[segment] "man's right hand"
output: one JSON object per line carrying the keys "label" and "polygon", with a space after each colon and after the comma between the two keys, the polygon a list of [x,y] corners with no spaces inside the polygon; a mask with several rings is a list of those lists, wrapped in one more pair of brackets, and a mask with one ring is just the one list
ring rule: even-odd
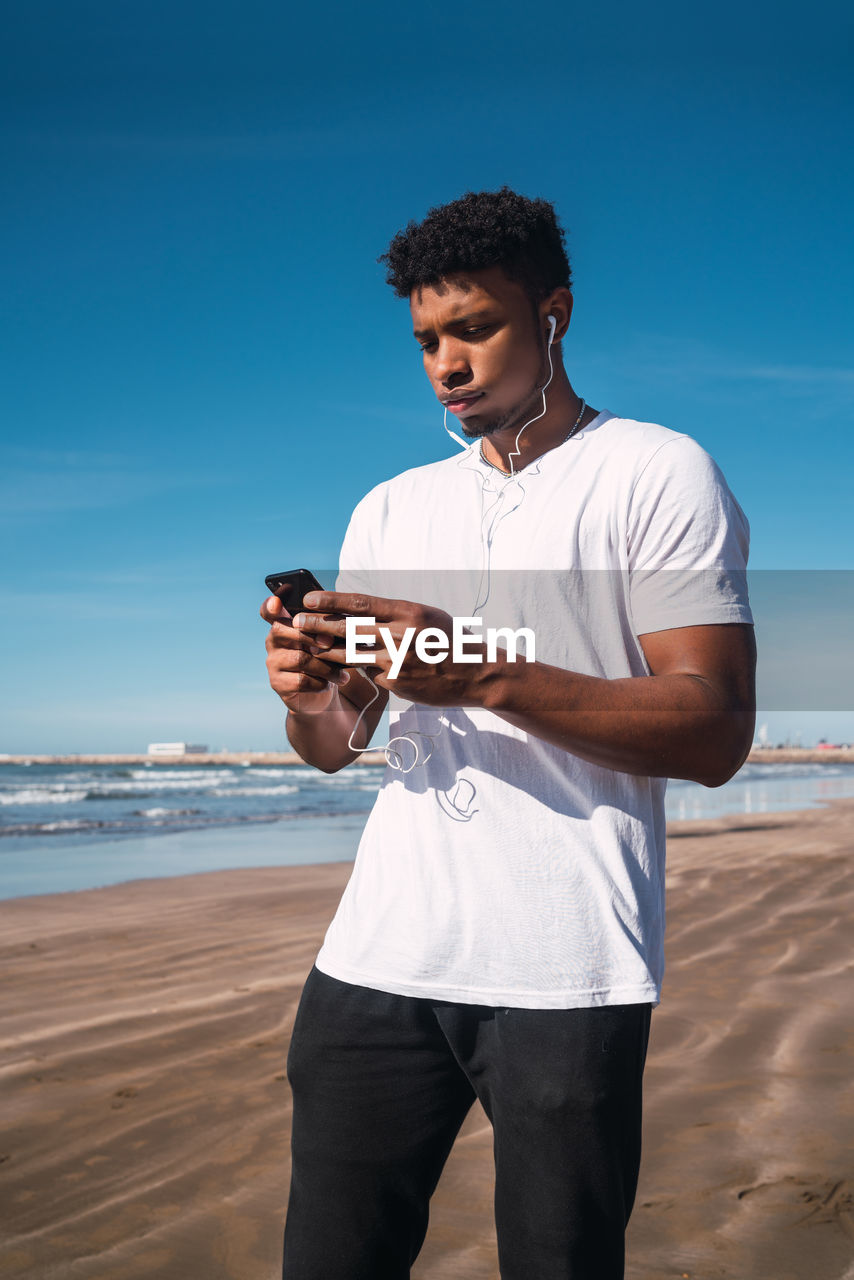
{"label": "man's right hand", "polygon": [[301,715],[312,715],[324,712],[335,697],[335,687],[346,684],[350,674],[340,664],[322,661],[322,650],[332,647],[332,641],[304,633],[293,627],[290,615],[276,596],[269,596],[260,608],[260,616],[271,624],[266,640],[267,657],[266,662],[270,684],[288,709]]}

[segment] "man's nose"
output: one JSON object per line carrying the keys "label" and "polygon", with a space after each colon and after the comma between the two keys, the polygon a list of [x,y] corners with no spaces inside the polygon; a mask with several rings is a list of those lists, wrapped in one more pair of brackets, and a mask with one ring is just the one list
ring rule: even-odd
{"label": "man's nose", "polygon": [[452,337],[446,337],[439,341],[434,368],[435,377],[450,389],[471,376],[471,372],[466,345]]}

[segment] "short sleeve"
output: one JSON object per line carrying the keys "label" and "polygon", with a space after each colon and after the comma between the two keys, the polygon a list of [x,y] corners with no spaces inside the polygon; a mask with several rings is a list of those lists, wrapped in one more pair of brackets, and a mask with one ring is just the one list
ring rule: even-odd
{"label": "short sleeve", "polygon": [[677,436],[660,445],[643,468],[633,488],[629,502],[627,538],[631,610],[636,635],[678,627],[722,623],[753,623],[748,599],[746,570],[749,547],[749,524],[714,460],[689,436]]}
{"label": "short sleeve", "polygon": [[380,542],[387,513],[387,486],[383,484],[370,491],[357,505],[351,516],[339,554],[339,569],[336,581],[336,591],[369,594],[382,594]]}

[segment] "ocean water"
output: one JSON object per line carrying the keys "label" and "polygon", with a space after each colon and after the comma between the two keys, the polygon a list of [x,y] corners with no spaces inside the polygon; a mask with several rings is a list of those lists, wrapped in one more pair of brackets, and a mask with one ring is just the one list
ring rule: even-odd
{"label": "ocean water", "polygon": [[666,816],[668,821],[712,818],[734,814],[769,813],[814,808],[832,799],[854,797],[854,764],[840,763],[766,764],[746,764],[734,778],[720,788],[708,789],[696,783],[678,780],[669,780],[666,796]]}
{"label": "ocean water", "polygon": [[0,766],[0,846],[5,837],[26,837],[38,844],[60,840],[69,843],[235,826],[317,816],[366,815],[372,806],[384,768],[377,766],[357,766],[330,776],[308,766],[149,765],[133,766],[33,765]]}
{"label": "ocean water", "polygon": [[[352,859],[383,774],[381,766],[356,766],[328,776],[307,766],[167,766],[153,764],[133,767],[44,765],[0,767],[0,898],[95,887],[139,878],[219,869]],[[737,813],[765,813],[813,807],[833,798],[854,797],[854,764],[748,764],[726,785],[713,791],[691,782],[670,781],[665,805],[668,819],[705,819]]]}

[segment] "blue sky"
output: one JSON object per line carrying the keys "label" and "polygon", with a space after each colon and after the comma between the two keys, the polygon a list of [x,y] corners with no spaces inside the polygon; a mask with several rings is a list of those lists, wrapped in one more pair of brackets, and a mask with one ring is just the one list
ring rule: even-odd
{"label": "blue sky", "polygon": [[[510,186],[554,201],[567,231],[577,300],[565,358],[574,385],[592,404],[690,432],[716,457],[752,522],[752,565],[762,570],[852,570],[852,433],[852,22],[848,6],[632,4],[534,7],[503,3],[315,6],[299,15],[276,3],[31,3],[7,13],[1,62],[4,283],[1,620],[3,751],[138,750],[152,739],[190,739],[237,748],[283,745],[282,709],[266,685],[260,604],[265,572],[298,564],[332,566],[353,504],[379,480],[452,451],[420,366],[404,303],[394,298],[375,259],[401,225],[467,190]],[[766,717],[773,735],[854,736],[851,684],[836,704]],[[819,618],[798,647],[804,662],[827,666],[839,648],[839,622]]]}

